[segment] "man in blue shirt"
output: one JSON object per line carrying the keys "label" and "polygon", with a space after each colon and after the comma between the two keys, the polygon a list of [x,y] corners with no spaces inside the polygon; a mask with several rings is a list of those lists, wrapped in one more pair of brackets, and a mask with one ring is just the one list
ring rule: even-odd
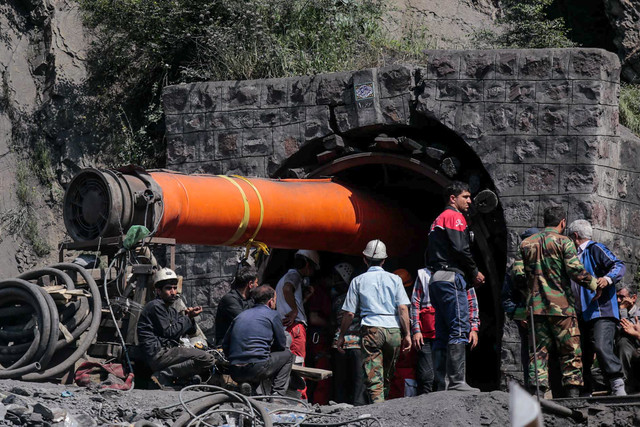
{"label": "man in blue shirt", "polygon": [[361,314],[361,345],[366,386],[372,403],[383,402],[388,394],[390,384],[395,368],[395,364],[401,346],[403,351],[408,351],[411,347],[408,307],[410,303],[400,277],[385,271],[382,267],[387,256],[385,243],[377,239],[369,242],[363,252],[365,264],[369,267],[367,271],[352,280],[342,309],[344,312],[340,328],[340,332],[336,347],[341,352],[345,341],[344,335],[351,324],[356,312]]}
{"label": "man in blue shirt", "polygon": [[577,300],[578,310],[582,312],[582,320],[580,324],[583,358],[584,394],[591,395],[592,389],[591,366],[595,352],[604,375],[609,381],[612,394],[619,396],[626,395],[621,362],[615,351],[615,341],[616,327],[620,318],[615,286],[624,276],[626,269],[625,265],[604,245],[591,240],[593,232],[590,223],[585,220],[575,220],[568,227],[568,235],[575,243],[579,259],[584,265],[585,269],[597,279],[598,288],[603,289],[600,298],[594,298],[596,294],[588,289],[572,285]]}
{"label": "man in blue shirt", "polygon": [[265,379],[272,379],[271,395],[285,395],[289,382],[294,356],[286,347],[286,338],[283,325],[279,314],[275,311],[276,303],[276,295],[274,289],[267,285],[262,285],[252,290],[251,294],[255,307],[241,312],[233,321],[223,340],[222,347],[230,363],[230,375],[237,383],[248,382],[254,385]]}

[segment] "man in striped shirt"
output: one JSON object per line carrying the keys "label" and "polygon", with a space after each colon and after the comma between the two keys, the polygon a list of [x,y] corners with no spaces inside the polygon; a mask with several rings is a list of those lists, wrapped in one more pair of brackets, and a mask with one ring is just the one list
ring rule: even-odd
{"label": "man in striped shirt", "polygon": [[[431,278],[431,272],[425,268],[418,271],[418,275],[414,287],[411,300],[410,317],[413,343],[418,355],[418,361],[416,373],[416,378],[418,385],[418,394],[425,394],[431,392],[434,386],[436,390],[445,390],[446,362],[441,358],[435,361],[435,372],[433,364],[432,347],[435,336],[435,310],[432,305],[429,294],[428,285]],[[471,288],[466,291],[469,308],[469,317],[471,329],[469,340],[472,350],[478,344],[478,333],[480,324],[478,303],[475,288]]]}

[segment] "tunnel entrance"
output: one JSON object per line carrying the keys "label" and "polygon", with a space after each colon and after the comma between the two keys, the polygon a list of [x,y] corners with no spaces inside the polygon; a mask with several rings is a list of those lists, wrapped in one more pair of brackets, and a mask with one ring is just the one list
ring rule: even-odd
{"label": "tunnel entrance", "polygon": [[[461,138],[441,125],[431,125],[430,141],[425,141],[416,129],[406,129],[402,132],[371,135],[367,142],[360,139],[348,141],[349,146],[361,148],[367,146],[369,151],[347,153],[322,165],[305,165],[306,178],[331,177],[340,183],[371,191],[392,201],[399,208],[416,216],[422,226],[414,232],[420,237],[420,246],[411,251],[411,255],[400,258],[391,255],[383,267],[388,271],[404,268],[410,272],[415,280],[417,270],[424,267],[428,231],[431,224],[444,207],[442,191],[454,178],[469,182],[473,196],[483,189],[494,189],[492,182],[478,158]],[[468,223],[476,238],[472,250],[479,268],[487,277],[487,283],[476,289],[479,301],[481,325],[479,333],[479,343],[476,349],[469,353],[467,360],[468,382],[486,391],[499,388],[503,314],[500,302],[500,294],[506,263],[506,230],[502,208],[499,206],[489,214],[472,210]],[[294,251],[275,249],[261,267],[263,282],[274,286],[291,265]],[[321,256],[322,268],[311,282],[320,283],[331,273],[332,267],[340,262],[350,262],[355,268],[355,275],[362,273],[366,268],[361,258],[322,251]],[[408,138],[425,148],[408,153],[388,143],[392,140],[403,142],[403,138]],[[288,165],[300,168],[305,162],[299,158],[294,158]],[[280,177],[290,177],[290,168],[280,168]],[[454,171],[444,172],[448,164]]]}

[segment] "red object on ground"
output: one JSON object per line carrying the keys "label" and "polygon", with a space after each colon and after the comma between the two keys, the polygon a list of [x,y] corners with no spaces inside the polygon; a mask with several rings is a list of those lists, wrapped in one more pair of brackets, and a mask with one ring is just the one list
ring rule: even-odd
{"label": "red object on ground", "polygon": [[133,372],[125,375],[123,365],[114,363],[102,364],[94,362],[85,362],[80,365],[76,371],[74,379],[77,385],[88,387],[92,385],[96,385],[100,388],[123,390],[128,390],[132,388],[134,376]]}
{"label": "red object on ground", "polygon": [[411,379],[415,380],[416,376],[417,353],[413,347],[406,353],[401,352],[396,363],[396,369],[390,386],[390,390],[387,399],[391,399],[400,398],[405,396],[405,379]]}

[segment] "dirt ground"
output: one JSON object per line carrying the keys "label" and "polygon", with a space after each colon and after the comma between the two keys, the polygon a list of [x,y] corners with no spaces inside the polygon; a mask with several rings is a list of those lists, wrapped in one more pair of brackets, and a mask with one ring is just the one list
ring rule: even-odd
{"label": "dirt ground", "polygon": [[[178,391],[141,390],[137,389],[131,391],[101,391],[78,387],[46,383],[31,383],[12,380],[0,380],[0,426],[23,425],[65,427],[132,425],[145,420],[160,426],[170,426],[184,412],[179,405]],[[510,425],[507,393],[495,391],[487,393],[469,394],[457,392],[440,392],[422,396],[392,400],[379,404],[341,409],[328,407],[315,407],[315,411],[332,412],[338,416],[337,420],[345,421],[365,415],[370,415],[379,419],[382,426],[394,427],[401,426],[493,426],[502,427]],[[595,426],[614,425],[625,426],[640,425],[640,406],[624,405],[609,407],[595,405],[589,412],[589,421],[577,424],[566,418],[545,414],[544,419],[546,426],[563,426],[572,425]],[[187,391],[183,394],[186,400],[206,394],[198,391]]]}

